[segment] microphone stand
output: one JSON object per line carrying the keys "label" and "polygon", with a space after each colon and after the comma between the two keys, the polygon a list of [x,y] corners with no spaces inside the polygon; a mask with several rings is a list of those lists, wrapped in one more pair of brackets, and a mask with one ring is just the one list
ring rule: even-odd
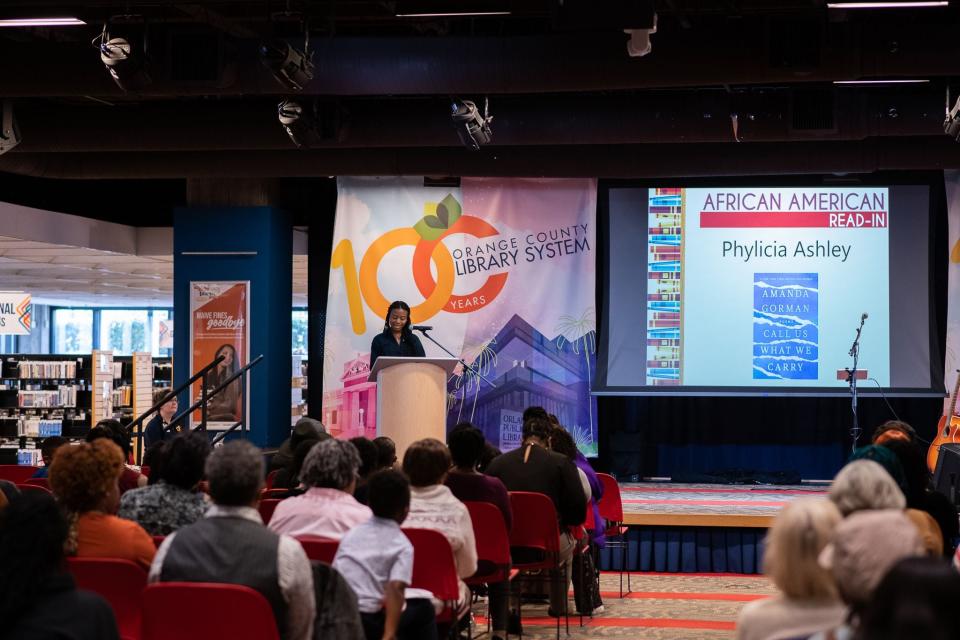
{"label": "microphone stand", "polygon": [[497,388],[497,385],[496,385],[484,376],[474,367],[450,351],[431,336],[429,334],[427,329],[415,329],[418,331],[425,337],[436,345],[449,355],[459,361],[467,371],[469,370],[480,379],[486,382],[493,388]]}
{"label": "microphone stand", "polygon": [[859,344],[862,330],[867,316],[862,314],[860,324],[856,331],[855,339],[848,353],[853,359],[853,369],[847,368],[848,376],[848,382],[850,387],[852,410],[852,426],[850,432],[852,439],[852,450],[855,451],[858,445],[858,440],[861,433],[858,421],[858,404],[857,379],[856,375],[858,370]]}

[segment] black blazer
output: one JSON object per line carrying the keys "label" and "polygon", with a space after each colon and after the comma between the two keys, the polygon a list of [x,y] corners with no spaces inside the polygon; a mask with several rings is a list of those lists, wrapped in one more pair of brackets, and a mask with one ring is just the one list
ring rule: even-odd
{"label": "black blazer", "polygon": [[385,329],[382,333],[375,336],[372,341],[371,348],[370,366],[372,368],[377,358],[381,356],[398,357],[425,357],[425,351],[418,337],[409,331],[404,332],[399,343],[394,339],[391,330]]}

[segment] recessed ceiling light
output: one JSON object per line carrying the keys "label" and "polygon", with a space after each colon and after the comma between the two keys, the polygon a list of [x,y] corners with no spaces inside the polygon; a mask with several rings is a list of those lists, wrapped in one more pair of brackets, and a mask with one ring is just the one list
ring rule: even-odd
{"label": "recessed ceiling light", "polygon": [[826,4],[829,9],[875,9],[898,8],[924,8],[945,7],[949,5],[949,0],[943,0],[939,1],[915,1],[893,2],[835,2]]}
{"label": "recessed ceiling light", "polygon": [[902,84],[922,84],[929,83],[930,79],[867,79],[863,80],[837,80],[833,81],[833,84],[840,85],[879,85]]}
{"label": "recessed ceiling light", "polygon": [[65,26],[82,26],[87,24],[83,21],[74,17],[50,17],[48,18],[29,18],[7,19],[0,19],[0,27],[42,27]]}

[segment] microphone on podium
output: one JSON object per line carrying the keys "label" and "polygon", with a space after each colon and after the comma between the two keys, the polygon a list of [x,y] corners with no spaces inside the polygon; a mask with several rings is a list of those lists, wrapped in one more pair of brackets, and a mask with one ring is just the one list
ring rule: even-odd
{"label": "microphone on podium", "polygon": [[412,330],[419,331],[423,332],[428,331],[433,329],[433,327],[428,325],[411,325],[410,329]]}

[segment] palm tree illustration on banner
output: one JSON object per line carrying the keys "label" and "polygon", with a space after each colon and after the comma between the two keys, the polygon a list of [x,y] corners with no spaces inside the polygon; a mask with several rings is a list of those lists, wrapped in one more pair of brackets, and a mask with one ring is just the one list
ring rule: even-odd
{"label": "palm tree illustration on banner", "polygon": [[[481,376],[487,376],[492,367],[496,367],[498,360],[497,353],[490,346],[496,344],[496,338],[492,338],[478,345],[466,345],[461,353],[466,354],[476,353],[472,361],[473,368],[477,370]],[[475,414],[476,405],[482,381],[472,369],[462,369],[454,388],[461,390],[461,403],[458,417],[459,423],[467,393],[473,389],[473,401],[469,422],[473,422]],[[464,356],[465,361],[469,360]]]}
{"label": "palm tree illustration on banner", "polygon": [[[558,351],[563,351],[566,345],[570,344],[574,354],[583,354],[585,359],[587,378],[587,386],[588,392],[592,385],[591,374],[590,356],[596,352],[595,337],[595,312],[593,307],[588,307],[578,318],[568,315],[561,316],[554,330],[558,333],[556,344]],[[592,440],[593,428],[592,402],[588,402],[587,410],[589,418],[590,434]]]}

